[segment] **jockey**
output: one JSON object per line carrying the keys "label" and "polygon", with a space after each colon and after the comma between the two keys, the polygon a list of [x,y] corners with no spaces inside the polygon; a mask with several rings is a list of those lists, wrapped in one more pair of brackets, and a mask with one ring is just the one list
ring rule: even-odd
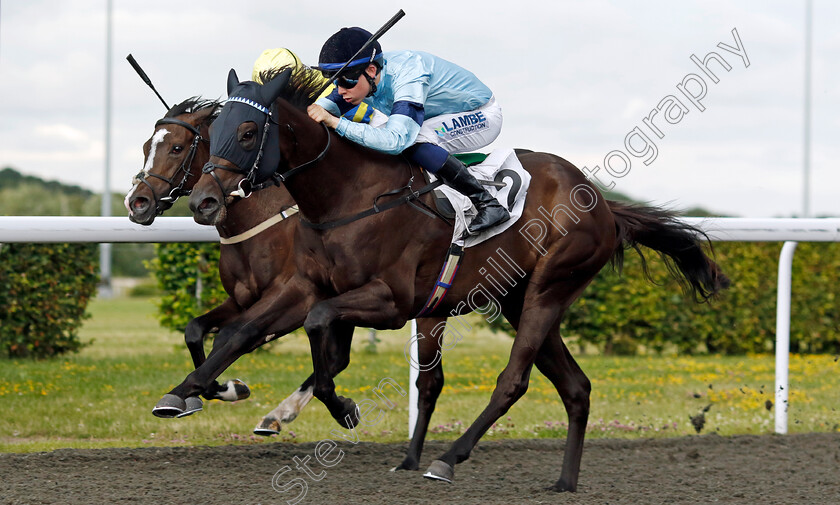
{"label": "jockey", "polygon": [[[304,72],[308,79],[322,83],[326,83],[327,79],[318,72],[303,64],[295,53],[285,48],[266,49],[255,61],[252,72],[252,81],[263,84],[261,73],[272,71],[281,68],[292,68],[294,77]],[[384,125],[388,119],[386,115],[363,102],[362,103],[344,113],[343,117],[352,122],[369,124],[375,128]],[[321,96],[328,96],[336,87],[332,85],[325,90]]]}
{"label": "jockey", "polygon": [[[336,81],[337,87],[328,96],[320,98],[308,108],[309,117],[335,129],[338,134],[370,148],[392,154],[405,153],[409,158],[440,178],[449,186],[468,197],[478,211],[469,227],[469,233],[474,234],[508,220],[510,216],[507,210],[493,198],[457,158],[450,154],[477,150],[490,144],[500,133],[503,114],[490,89],[467,70],[428,53],[413,51],[395,51],[383,53],[377,41],[359,58],[351,62]],[[328,80],[371,38],[371,34],[362,28],[343,28],[328,39],[322,47],[318,68]],[[363,124],[354,124],[340,117],[353,107],[365,102],[390,114],[385,125],[375,129]]]}

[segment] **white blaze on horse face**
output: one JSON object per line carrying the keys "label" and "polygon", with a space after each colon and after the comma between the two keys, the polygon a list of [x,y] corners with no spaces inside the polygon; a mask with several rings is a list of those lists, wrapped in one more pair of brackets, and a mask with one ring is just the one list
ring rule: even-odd
{"label": "white blaze on horse face", "polygon": [[[161,128],[160,130],[156,131],[152,138],[150,149],[143,170],[144,174],[148,174],[154,165],[154,160],[158,145],[163,142],[164,138],[169,132],[166,128]],[[133,181],[133,185],[126,195],[124,201],[124,205],[130,214],[134,214],[129,205],[129,201],[132,194],[140,184],[136,177]]]}
{"label": "white blaze on horse face", "polygon": [[130,209],[129,202],[130,196],[133,192],[137,186],[135,183],[126,195],[124,199],[124,205],[126,209],[129,213],[131,216],[134,212]]}
{"label": "white blaze on horse face", "polygon": [[[146,163],[143,167],[143,174],[148,175],[155,163],[155,154],[157,154],[157,147],[163,140],[163,139],[169,131],[165,128],[161,128],[152,135],[152,144],[149,148],[149,155],[146,159]],[[131,187],[125,195],[123,202],[124,205],[129,214],[134,214],[134,212],[128,204],[132,194],[140,184],[140,182],[136,176],[131,182]]]}
{"label": "white blaze on horse face", "polygon": [[124,206],[129,211],[129,215],[133,215],[133,211],[130,207],[130,202],[131,196],[135,191],[138,187],[140,183],[136,175],[132,180],[132,186],[125,196],[124,201]]}
{"label": "white blaze on horse face", "polygon": [[145,165],[143,169],[146,174],[148,174],[154,165],[154,160],[156,153],[157,148],[160,143],[163,142],[164,138],[169,132],[166,128],[162,128],[153,135],[149,153]]}

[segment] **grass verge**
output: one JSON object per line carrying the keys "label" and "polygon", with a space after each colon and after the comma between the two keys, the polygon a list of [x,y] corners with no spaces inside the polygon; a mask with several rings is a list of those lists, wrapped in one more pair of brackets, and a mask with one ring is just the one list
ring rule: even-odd
{"label": "grass verge", "polygon": [[[349,435],[340,429],[317,399],[281,435],[265,439],[250,433],[258,421],[301,383],[311,371],[308,343],[302,331],[285,337],[269,351],[247,354],[222,375],[222,379],[239,377],[251,386],[252,398],[236,403],[205,402],[204,412],[182,419],[159,419],[150,414],[155,402],[191,372],[192,364],[180,334],[161,329],[156,323],[152,299],[95,300],[89,308],[93,316],[80,332],[83,340],[94,342],[78,354],[45,361],[0,360],[0,452],[29,452],[68,448],[126,447],[315,441]],[[679,436],[696,434],[696,421],[703,412],[703,433],[716,432],[723,435],[772,433],[773,429],[774,359],[769,355],[730,357],[612,357],[588,355],[577,359],[592,382],[592,406],[587,437],[625,438]],[[486,405],[498,375],[506,363],[511,339],[486,332],[472,333],[443,355],[446,383],[430,427],[429,439],[457,439]],[[367,330],[358,331],[349,368],[336,379],[339,395],[378,401],[384,413],[376,424],[356,428],[360,439],[369,442],[395,442],[407,440],[408,396],[402,397],[392,388],[386,389],[395,406],[389,409],[372,390],[387,377],[408,391],[408,366],[402,351],[410,333],[406,330],[379,333],[378,353],[367,352]],[[789,432],[839,431],[840,379],[838,356],[793,356],[790,362]],[[552,385],[534,368],[528,393],[485,435],[485,440],[508,438],[566,437],[566,413]]]}

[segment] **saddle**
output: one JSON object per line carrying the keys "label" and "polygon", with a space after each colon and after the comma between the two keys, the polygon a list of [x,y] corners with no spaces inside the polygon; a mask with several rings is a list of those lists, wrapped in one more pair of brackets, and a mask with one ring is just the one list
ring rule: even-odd
{"label": "saddle", "polygon": [[[437,211],[444,217],[450,220],[456,218],[456,213],[452,204],[440,188],[433,190],[434,201]],[[489,154],[481,153],[464,153],[453,155],[468,167],[478,164],[486,160]],[[423,177],[426,184],[430,184],[431,182],[428,171],[422,170]],[[489,181],[479,181],[483,183]],[[496,185],[495,181],[493,184]]]}
{"label": "saddle", "polygon": [[[467,155],[457,155],[479,182],[485,186],[490,194],[498,199],[501,204],[511,213],[511,219],[504,223],[474,236],[469,236],[465,233],[469,222],[476,215],[470,199],[447,186],[440,186],[433,190],[434,201],[438,212],[454,224],[452,242],[467,248],[478,244],[504,231],[513,225],[521,216],[524,209],[524,203],[531,177],[519,162],[518,155],[528,151],[508,149],[497,149],[489,154],[471,153]],[[424,179],[429,183],[430,177],[428,172],[422,171]]]}

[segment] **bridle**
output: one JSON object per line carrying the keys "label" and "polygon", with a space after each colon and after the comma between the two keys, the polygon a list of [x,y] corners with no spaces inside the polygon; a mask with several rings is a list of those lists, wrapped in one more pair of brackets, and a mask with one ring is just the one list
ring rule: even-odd
{"label": "bridle", "polygon": [[[328,127],[321,122],[326,134],[326,144],[324,148],[315,158],[282,173],[273,172],[269,179],[259,184],[254,183],[262,159],[268,134],[272,123],[279,127],[280,125],[273,121],[271,110],[252,100],[240,97],[229,97],[228,101],[240,102],[251,106],[267,115],[260,142],[260,146],[253,165],[248,170],[237,167],[224,166],[209,161],[202,167],[202,172],[213,176],[226,200],[228,196],[243,198],[248,198],[254,192],[272,185],[279,185],[303,170],[323,159],[329,151],[331,144],[331,136]],[[244,176],[239,182],[235,191],[226,196],[224,186],[221,180],[215,172],[216,168]],[[296,140],[294,129],[288,122],[285,127]]]}
{"label": "bridle", "polygon": [[[145,184],[152,193],[155,201],[156,213],[159,215],[169,208],[179,197],[190,195],[191,190],[184,188],[191,175],[190,168],[195,156],[199,142],[210,142],[201,136],[199,129],[188,123],[174,118],[162,118],[155,123],[156,128],[161,125],[172,124],[183,127],[194,134],[194,138],[187,153],[178,169],[173,176],[169,178],[157,173],[142,171],[135,176],[133,182],[137,184],[141,183]],[[159,197],[153,187],[146,179],[146,177],[153,177],[161,180],[167,183],[171,189],[167,196]],[[180,182],[176,185],[174,181],[177,176],[180,172],[184,172]],[[162,204],[166,204],[165,208]]]}

